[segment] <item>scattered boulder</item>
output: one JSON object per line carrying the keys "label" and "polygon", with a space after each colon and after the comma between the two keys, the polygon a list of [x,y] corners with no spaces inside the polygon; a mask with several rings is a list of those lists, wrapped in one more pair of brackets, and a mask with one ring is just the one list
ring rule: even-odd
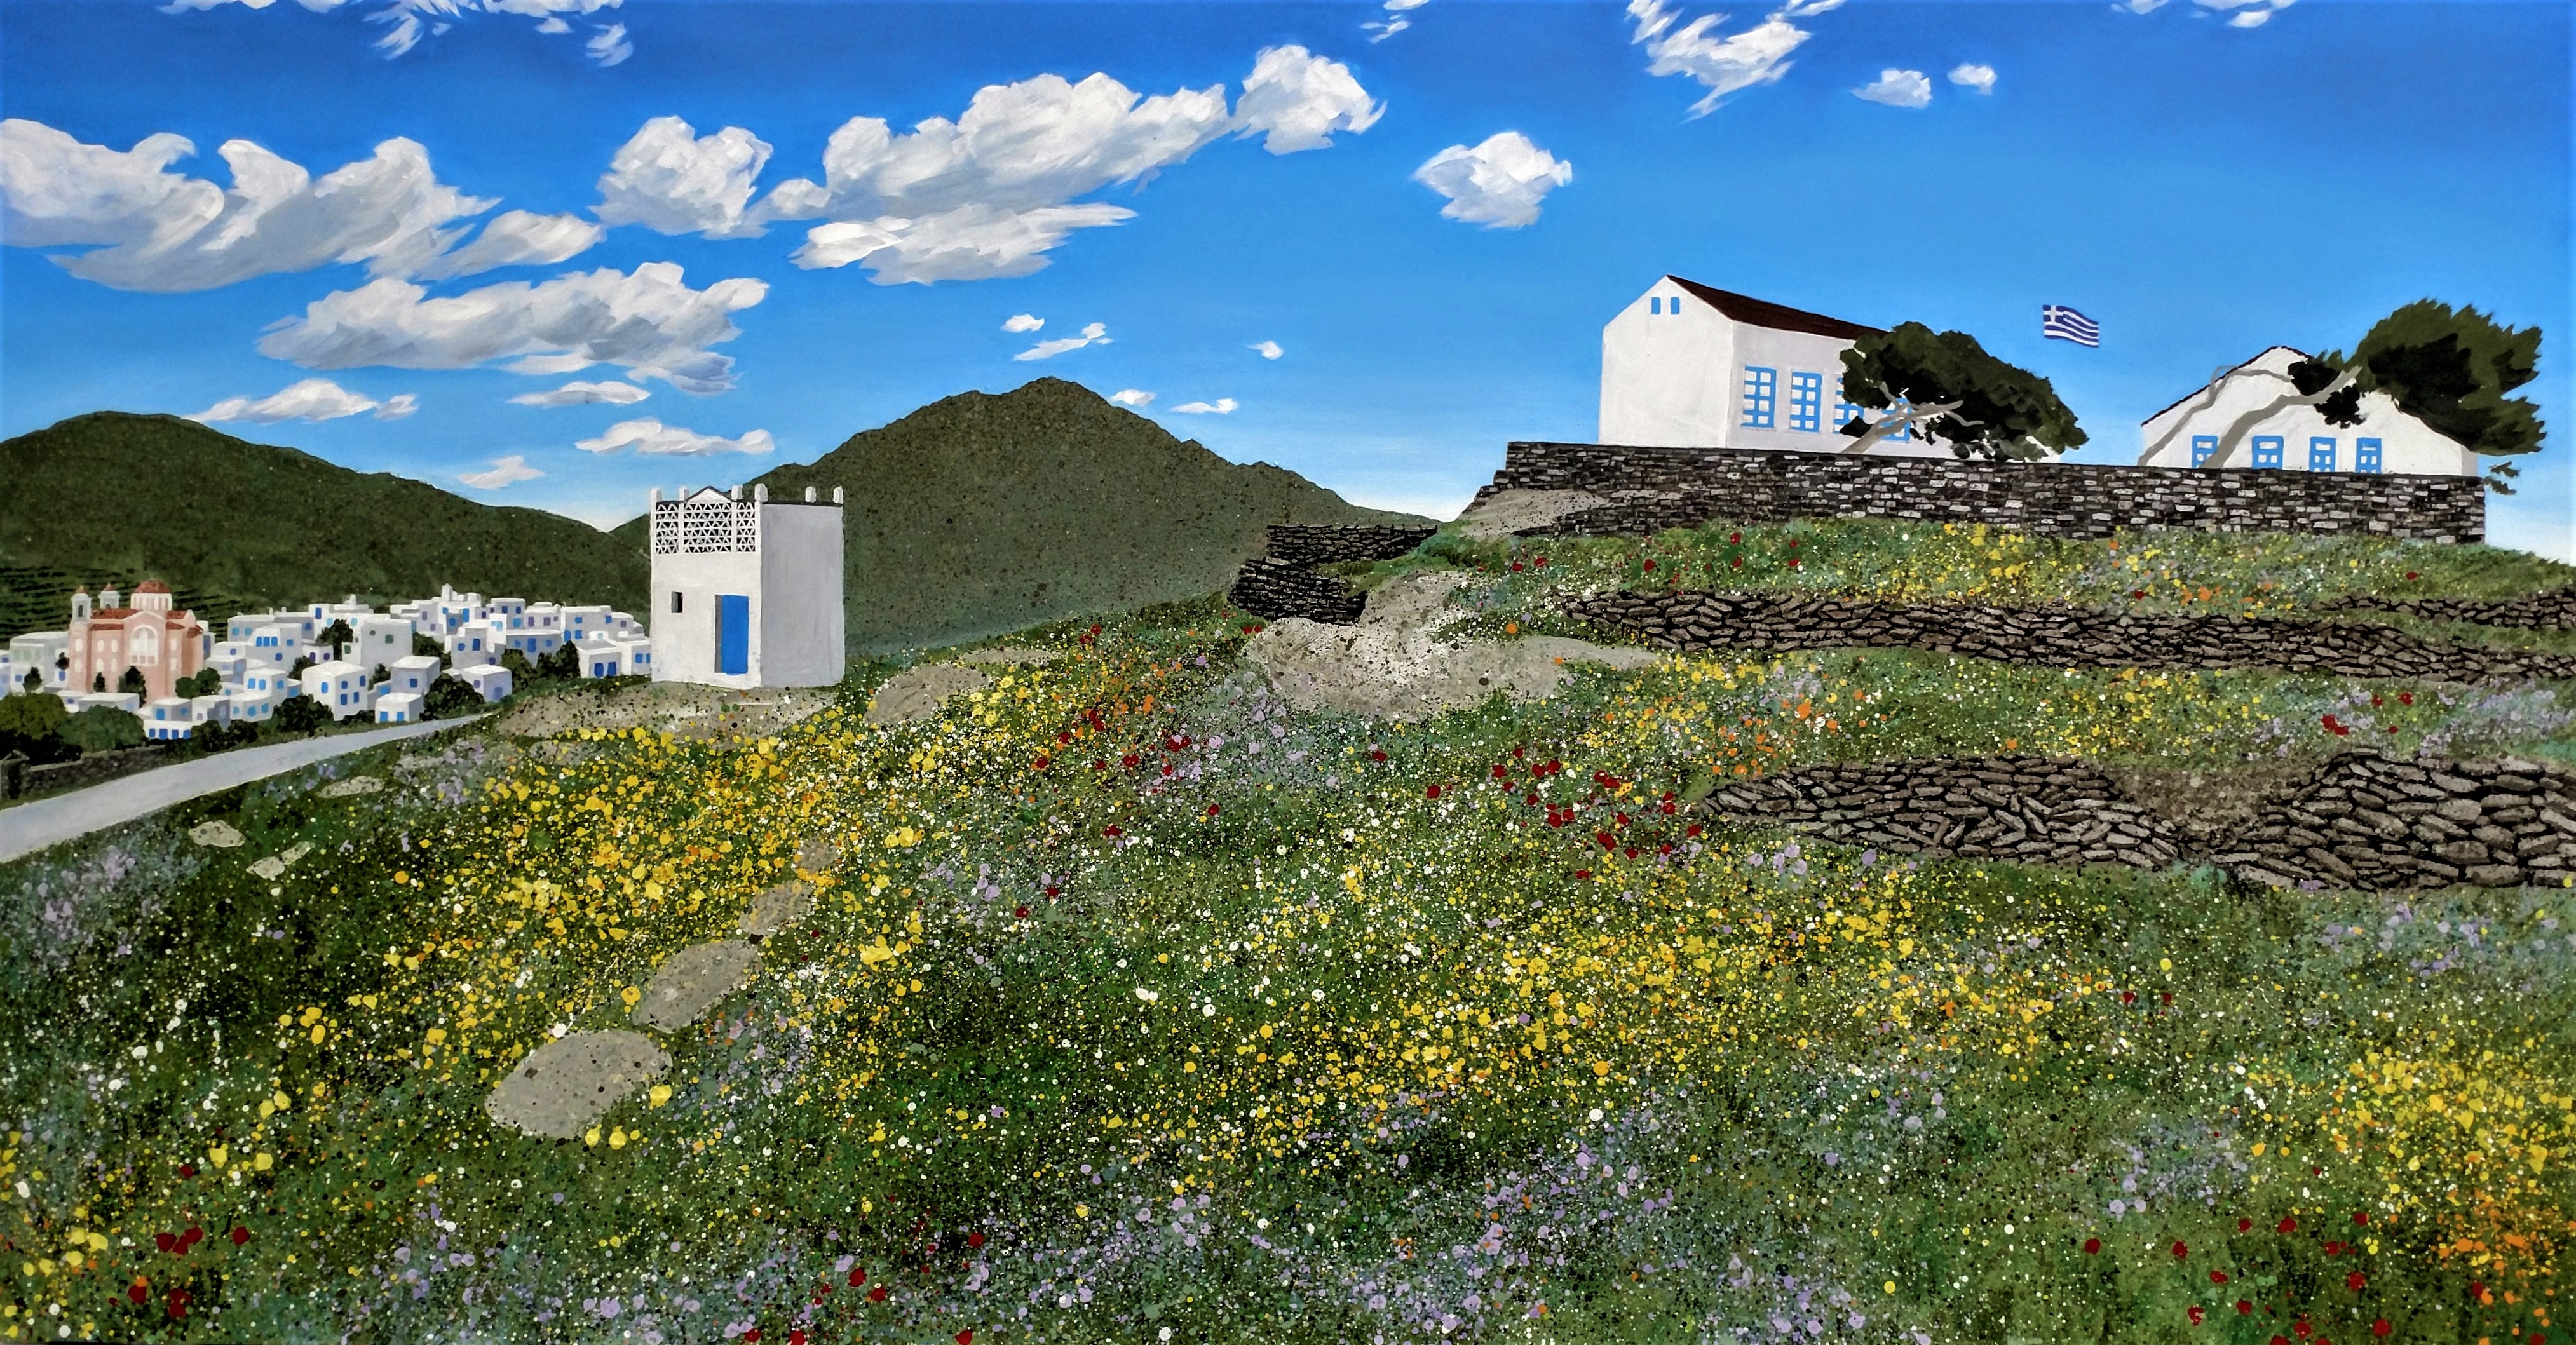
{"label": "scattered boulder", "polygon": [[877,727],[918,721],[934,717],[947,697],[990,687],[992,679],[980,672],[954,664],[926,664],[900,672],[880,686],[864,717],[864,722]]}
{"label": "scattered boulder", "polygon": [[840,860],[840,852],[838,847],[828,840],[817,837],[803,842],[797,850],[794,862],[801,871],[812,873],[824,873],[838,866]]}
{"label": "scattered boulder", "polygon": [[341,798],[377,792],[385,787],[384,779],[374,776],[355,776],[325,785],[319,792],[322,798]]}
{"label": "scattered boulder", "polygon": [[1341,627],[1293,617],[1270,624],[1247,644],[1245,658],[1268,677],[1281,696],[1299,710],[1325,710],[1407,721],[1476,704],[1497,691],[1526,702],[1552,697],[1566,682],[1568,663],[1596,662],[1627,670],[1651,665],[1658,656],[1651,650],[1606,647],[1560,637],[1532,637],[1511,641],[1442,639],[1436,628],[1450,615],[1446,599],[1463,576],[1435,571],[1396,576],[1370,592],[1359,623]]}
{"label": "scattered boulder", "polygon": [[487,1097],[486,1110],[496,1123],[527,1134],[560,1139],[574,1138],[626,1096],[669,1070],[670,1057],[658,1044],[643,1034],[619,1030],[574,1033],[541,1045],[520,1062]]}
{"label": "scattered boulder", "polygon": [[264,880],[274,882],[281,878],[289,867],[310,852],[313,847],[308,843],[300,842],[277,854],[262,858],[249,865],[250,871]]}
{"label": "scattered boulder", "polygon": [[749,942],[726,940],[687,947],[669,957],[656,970],[630,1017],[636,1025],[667,1031],[696,1021],[709,1009],[748,982],[760,964],[759,950]]}
{"label": "scattered boulder", "polygon": [[811,889],[801,882],[787,882],[770,888],[759,894],[738,920],[738,930],[754,942],[774,935],[800,922],[810,914],[814,905]]}
{"label": "scattered boulder", "polygon": [[189,831],[190,839],[198,845],[215,848],[236,848],[246,843],[243,834],[232,826],[220,820],[212,820],[198,824]]}

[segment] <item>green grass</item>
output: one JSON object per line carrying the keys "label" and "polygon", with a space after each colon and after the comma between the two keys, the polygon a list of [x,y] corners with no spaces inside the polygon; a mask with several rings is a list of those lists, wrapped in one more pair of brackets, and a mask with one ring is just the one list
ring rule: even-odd
{"label": "green grass", "polygon": [[[389,793],[325,802],[305,776],[250,787],[0,870],[0,1110],[9,1118],[0,1229],[19,1261],[0,1308],[120,1339],[693,1339],[938,1340],[1552,1340],[2159,1341],[2376,1340],[2470,1342],[2553,1331],[2576,1192],[2557,1154],[2576,1123],[2576,960],[2566,892],[2274,893],[2199,871],[2053,870],[1857,853],[1661,811],[1693,778],[1824,760],[2002,750],[2072,751],[2135,769],[2278,768],[2333,749],[2317,707],[2458,752],[2576,750],[2555,689],[2435,689],[2373,712],[2363,684],[2259,674],[2076,676],[1900,652],[1670,660],[1634,675],[1587,668],[1551,703],[1483,705],[1403,728],[1290,712],[1240,666],[1246,620],[1206,600],[1024,633],[1064,655],[913,726],[862,728],[853,714],[895,663],[855,671],[840,710],[755,746],[583,734],[563,762],[456,755]],[[480,1110],[492,1078],[555,1028],[610,1028],[661,957],[722,932],[817,837],[848,854],[807,925],[766,945],[767,971],[698,1029],[668,1035],[670,1096],[623,1101],[584,1139],[558,1145],[497,1131]],[[1550,568],[1614,576],[1636,545],[1549,543]],[[232,853],[190,847],[184,828],[220,816],[252,837]],[[74,1228],[108,1239],[107,1272],[63,1261]],[[315,849],[273,884],[243,865],[301,842]],[[169,1256],[152,1239],[194,1224],[219,1236]]]}

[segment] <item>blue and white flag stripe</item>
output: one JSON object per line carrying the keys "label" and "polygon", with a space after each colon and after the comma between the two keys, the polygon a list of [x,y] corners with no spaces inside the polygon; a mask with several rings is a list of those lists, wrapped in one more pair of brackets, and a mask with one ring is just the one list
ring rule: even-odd
{"label": "blue and white flag stripe", "polygon": [[2042,306],[2042,333],[2044,338],[2061,339],[2092,347],[2099,347],[2099,325],[2072,308],[2051,304]]}

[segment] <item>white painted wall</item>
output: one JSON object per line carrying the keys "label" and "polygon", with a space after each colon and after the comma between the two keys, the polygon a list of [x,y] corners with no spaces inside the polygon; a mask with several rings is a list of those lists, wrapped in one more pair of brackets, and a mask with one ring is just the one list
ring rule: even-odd
{"label": "white painted wall", "polygon": [[[1604,326],[1598,443],[1656,447],[1704,447],[1842,452],[1852,441],[1836,431],[1849,412],[1838,412],[1843,352],[1854,344],[1842,338],[1756,326],[1732,320],[1667,277],[1659,280]],[[1769,426],[1748,423],[1747,374],[1756,368],[1772,370]],[[1815,374],[1819,390],[1815,429],[1799,430],[1794,414],[1796,374]],[[1869,450],[1872,456],[1950,456],[1946,450],[1915,440],[1882,440]]]}
{"label": "white painted wall", "polygon": [[[2380,439],[2382,473],[2477,475],[2477,455],[2399,410],[2387,395],[2373,392],[2360,399],[2362,423],[2352,428],[2330,424],[2314,406],[2283,404],[2297,395],[2287,370],[2305,356],[2293,348],[2276,346],[2221,376],[2211,384],[2144,423],[2140,466],[2245,468],[2256,466],[2257,438],[2279,437],[2281,470],[2310,471],[2312,440],[2332,440],[2336,472],[2357,471],[2359,439]],[[2195,437],[2216,438],[2218,452],[2198,465],[2193,461]]]}
{"label": "white painted wall", "polygon": [[[666,553],[655,543],[649,625],[652,675],[657,679],[741,688],[831,685],[840,681],[846,670],[843,599],[843,512],[839,506],[768,501],[752,505],[758,528],[757,550]],[[740,595],[749,599],[748,670],[740,675],[717,672],[719,595]],[[690,498],[710,499],[706,491]]]}

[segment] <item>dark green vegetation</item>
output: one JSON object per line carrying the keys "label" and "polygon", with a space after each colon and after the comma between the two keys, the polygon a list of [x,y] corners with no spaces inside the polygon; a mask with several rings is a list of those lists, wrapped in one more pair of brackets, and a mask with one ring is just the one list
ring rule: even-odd
{"label": "dark green vegetation", "polygon": [[[2505,396],[2536,378],[2542,332],[2536,327],[2511,330],[2471,307],[2456,308],[2427,298],[2398,308],[2370,328],[2349,358],[2337,350],[2293,366],[2290,373],[2299,396],[2314,400],[2329,423],[2350,427],[2361,424],[2360,397],[2374,391],[2386,393],[2397,407],[2446,437],[2483,455],[2508,456],[2539,451],[2545,430],[2532,400]],[[2491,468],[2492,485],[2509,494],[2504,482],[2519,472],[2507,461]]]}
{"label": "dark green vegetation", "polygon": [[[966,393],[934,403],[879,429],[861,432],[810,465],[780,467],[756,479],[777,498],[796,499],[810,485],[826,500],[835,486],[847,489],[845,595],[852,650],[880,651],[973,638],[1070,615],[1194,597],[1224,587],[1242,560],[1262,553],[1268,523],[1420,523],[1410,516],[1360,508],[1290,472],[1267,464],[1235,465],[1070,381],[1044,377],[1005,394]],[[613,534],[640,550],[646,526],[638,519]]]}
{"label": "dark green vegetation", "polygon": [[1919,322],[1908,322],[1882,333],[1863,336],[1844,356],[1843,397],[1856,405],[1886,413],[1866,422],[1857,416],[1840,431],[1855,440],[1854,451],[1906,429],[1948,445],[1956,456],[1995,459],[2038,459],[2084,445],[2088,438],[2047,379],[1991,356],[1970,334],[1956,331],[1935,332]]}
{"label": "dark green vegetation", "polygon": [[131,588],[138,579],[159,577],[202,617],[219,622],[241,610],[354,593],[375,604],[436,593],[443,582],[468,590],[642,610],[650,568],[641,546],[542,510],[485,506],[410,479],[351,471],[294,449],[253,444],[178,417],[98,411],[0,443],[0,606],[0,635],[63,626],[71,586]]}

